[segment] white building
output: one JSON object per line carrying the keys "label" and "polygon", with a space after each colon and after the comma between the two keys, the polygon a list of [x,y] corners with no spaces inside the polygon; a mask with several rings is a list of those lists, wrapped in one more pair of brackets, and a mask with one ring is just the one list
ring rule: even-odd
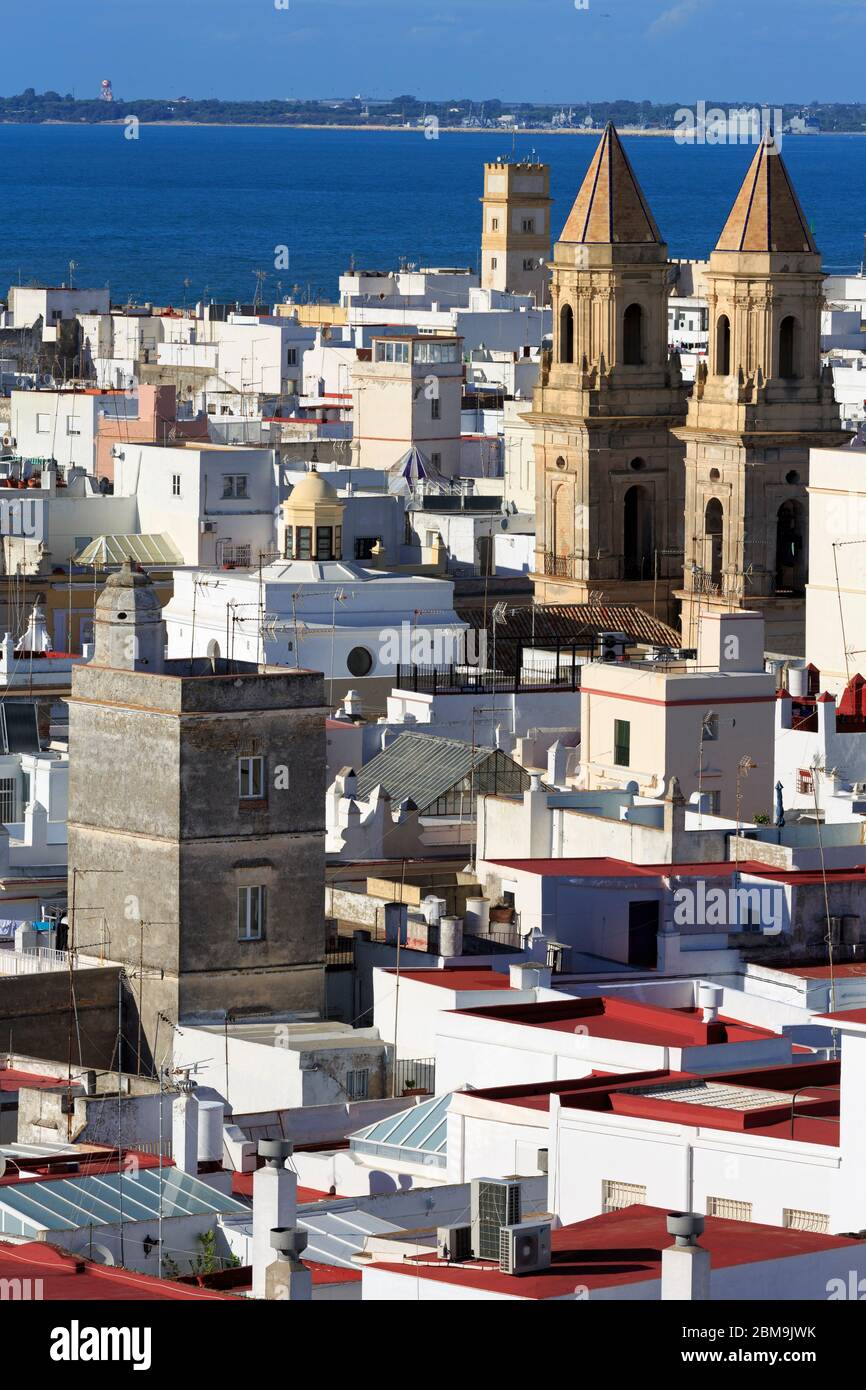
{"label": "white building", "polygon": [[134,528],[144,534],[168,533],[185,565],[256,565],[262,555],[269,557],[274,553],[279,466],[276,450],[189,442],[165,446],[121,442],[115,446],[115,493],[134,499],[137,521]]}
{"label": "white building", "polygon": [[108,288],[94,289],[78,289],[65,286],[55,287],[12,285],[9,290],[7,326],[15,328],[33,328],[41,318],[43,326],[43,341],[51,341],[57,326],[61,321],[74,319],[79,313],[92,314],[108,313],[110,306],[110,294]]}
{"label": "white building", "polygon": [[34,391],[12,391],[9,433],[12,437],[9,447],[19,458],[34,460],[54,459],[62,468],[78,467],[93,473],[96,461],[96,442],[101,417],[106,415],[120,421],[126,416],[135,417],[137,402],[126,393],[86,390],[40,390]]}
{"label": "white building", "polygon": [[806,649],[810,662],[821,672],[822,688],[838,694],[852,676],[866,666],[860,644],[866,621],[866,450],[849,448],[817,449],[810,451],[809,500],[809,576],[806,591]]}
{"label": "white building", "polygon": [[174,596],[166,611],[169,655],[223,653],[229,658],[250,659],[323,671],[328,679],[331,704],[353,685],[383,703],[399,666],[416,661],[440,665],[452,659],[465,627],[453,610],[453,586],[451,581],[369,569],[342,557],[344,503],[323,476],[313,472],[296,485],[282,509],[278,549],[289,558],[272,560],[259,569],[238,569],[229,575],[193,570],[176,573]]}
{"label": "white building", "polygon": [[[702,1299],[748,1303],[858,1297],[864,1261],[862,1244],[840,1236],[813,1234],[708,1217],[699,1229],[699,1239],[687,1250],[676,1249],[668,1209],[639,1203],[551,1231],[552,1262],[534,1270],[512,1274],[503,1273],[494,1260],[450,1262],[439,1256],[431,1238],[399,1243],[368,1238],[363,1269],[363,1301],[540,1301],[623,1302]],[[524,1210],[524,1221],[549,1224],[549,1214]]]}

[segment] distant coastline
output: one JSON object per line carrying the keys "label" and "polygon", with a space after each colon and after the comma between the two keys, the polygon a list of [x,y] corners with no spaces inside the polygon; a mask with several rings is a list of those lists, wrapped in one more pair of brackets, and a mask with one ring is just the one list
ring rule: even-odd
{"label": "distant coastline", "polygon": [[[556,136],[600,137],[603,127],[538,127],[440,126],[435,137],[429,135],[423,126],[382,125],[373,123],[299,122],[288,123],[261,121],[217,121],[151,120],[137,118],[140,127],[244,129],[307,130],[412,134],[429,139],[447,135],[487,135],[505,138],[512,136]],[[130,117],[102,121],[49,119],[33,122],[0,119],[0,126],[31,127],[60,126],[74,128],[122,128]],[[646,128],[617,125],[619,134],[626,137],[675,138],[682,132],[669,128]],[[815,130],[802,133],[787,133],[783,138],[797,140],[808,136],[865,136],[865,130]],[[734,143],[750,144],[750,139]]]}

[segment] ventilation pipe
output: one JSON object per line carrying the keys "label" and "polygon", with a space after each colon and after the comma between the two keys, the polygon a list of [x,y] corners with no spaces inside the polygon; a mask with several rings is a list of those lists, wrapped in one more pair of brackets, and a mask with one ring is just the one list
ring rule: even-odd
{"label": "ventilation pipe", "polygon": [[675,1244],[662,1251],[661,1296],[662,1301],[707,1301],[710,1297],[710,1274],[711,1260],[709,1251],[698,1245],[697,1240],[704,1230],[704,1217],[691,1213],[672,1213],[667,1216],[667,1232],[675,1238]]}
{"label": "ventilation pipe", "polygon": [[192,1176],[198,1175],[199,1136],[199,1106],[195,1095],[196,1083],[187,1078],[180,1085],[180,1092],[173,1102],[172,1109],[172,1153],[176,1168]]}
{"label": "ventilation pipe", "polygon": [[723,991],[721,987],[710,984],[700,984],[698,991],[698,1005],[702,1011],[702,1021],[707,1024],[716,1022],[723,1002]]}
{"label": "ventilation pipe", "polygon": [[300,1258],[307,1244],[307,1234],[295,1228],[274,1228],[269,1235],[270,1246],[276,1253],[276,1259],[267,1267],[265,1282],[265,1297],[270,1300],[291,1301],[310,1301],[312,1297],[312,1273]]}
{"label": "ventilation pipe", "polygon": [[253,1248],[252,1255],[253,1277],[252,1297],[266,1297],[266,1277],[272,1254],[271,1232],[276,1229],[295,1229],[297,1209],[297,1174],[286,1167],[286,1160],[292,1155],[292,1143],[282,1140],[260,1140],[258,1146],[259,1157],[265,1159],[265,1166],[257,1170],[253,1179]]}
{"label": "ventilation pipe", "polygon": [[440,921],[440,937],[439,954],[443,957],[450,958],[463,956],[463,934],[464,928],[463,919],[457,916],[443,916]]}

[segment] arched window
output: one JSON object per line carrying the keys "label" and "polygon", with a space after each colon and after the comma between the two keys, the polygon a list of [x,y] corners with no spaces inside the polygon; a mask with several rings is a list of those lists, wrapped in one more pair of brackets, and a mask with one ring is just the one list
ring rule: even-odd
{"label": "arched window", "polygon": [[713,585],[720,585],[722,580],[724,525],[724,516],[722,504],[718,499],[712,498],[706,506],[704,531],[705,543],[704,569]]}
{"label": "arched window", "polygon": [[642,345],[642,324],[643,314],[641,306],[633,302],[625,311],[623,322],[623,363],[630,366],[641,365],[643,360]]}
{"label": "arched window", "polygon": [[730,321],[726,315],[721,315],[717,321],[716,330],[716,375],[728,377],[731,371],[731,332]]}
{"label": "arched window", "polygon": [[574,363],[574,314],[570,305],[564,304],[560,312],[559,337],[559,361],[563,363]]}
{"label": "arched window", "polygon": [[800,503],[792,499],[780,505],[777,515],[776,538],[776,575],[775,580],[777,592],[802,592],[805,587],[805,551],[803,533],[803,509]]}
{"label": "arched window", "polygon": [[641,485],[634,485],[627,490],[624,497],[623,514],[624,579],[629,580],[651,579],[653,571],[653,524],[651,496],[647,488]]}
{"label": "arched window", "polygon": [[784,379],[796,379],[799,375],[799,326],[796,319],[792,316],[787,316],[781,323],[779,333],[779,376]]}

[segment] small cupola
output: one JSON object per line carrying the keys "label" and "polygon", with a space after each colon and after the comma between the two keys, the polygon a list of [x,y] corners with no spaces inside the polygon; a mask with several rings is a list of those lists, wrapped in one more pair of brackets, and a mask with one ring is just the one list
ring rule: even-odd
{"label": "small cupola", "polygon": [[287,560],[313,560],[321,562],[342,559],[342,526],[345,507],[334,487],[313,467],[308,475],[296,484],[289,496],[282,504],[282,519],[280,525],[279,546],[281,555]]}

